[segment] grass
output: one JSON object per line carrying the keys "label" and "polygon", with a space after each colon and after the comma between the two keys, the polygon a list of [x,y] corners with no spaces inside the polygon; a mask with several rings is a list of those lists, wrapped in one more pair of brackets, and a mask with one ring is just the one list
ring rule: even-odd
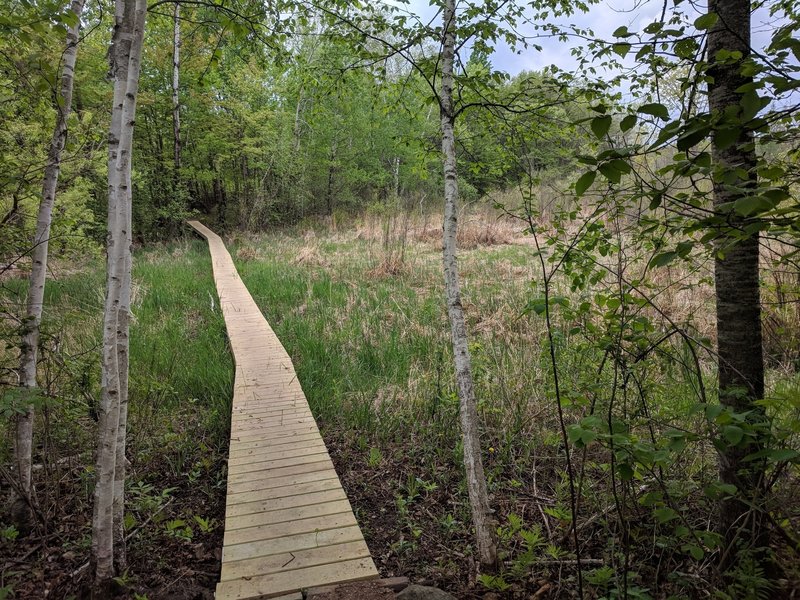
{"label": "grass", "polygon": [[[292,357],[313,409],[326,423],[339,423],[363,429],[376,426],[374,420],[383,417],[382,429],[387,426],[386,420],[417,417],[419,412],[429,413],[442,398],[453,395],[448,328],[439,282],[441,278],[438,252],[423,245],[411,251],[409,272],[403,277],[372,275],[379,259],[367,242],[345,238],[324,240],[316,249],[322,265],[298,264],[292,257],[310,254],[303,251],[305,242],[281,235],[264,241],[257,259],[237,261],[241,275]],[[479,372],[479,391],[482,398],[496,398],[504,382],[495,380],[488,374],[491,363],[511,360],[509,340],[516,332],[531,332],[525,322],[514,320],[526,303],[527,280],[514,276],[528,250],[511,246],[473,252],[464,271],[492,274],[492,278],[472,279],[463,294],[471,319],[470,328],[478,332],[473,349]],[[515,356],[515,363],[526,358]]]}
{"label": "grass", "polygon": [[[505,573],[500,579],[475,581],[467,497],[462,476],[458,413],[437,243],[406,243],[404,269],[383,268],[393,251],[375,234],[356,229],[350,232],[292,235],[277,234],[232,240],[240,274],[290,354],[382,573],[434,580],[466,597],[483,586],[512,596],[535,592],[556,577],[555,597],[575,592],[574,548],[569,545],[569,496],[544,319],[525,308],[542,291],[533,248],[527,243],[480,245],[460,253],[463,290],[482,423],[487,475],[501,534]],[[713,502],[701,490],[715,481],[716,456],[708,436],[708,423],[697,412],[697,382],[681,340],[670,341],[642,362],[614,359],[613,341],[623,329],[623,351],[634,356],[667,327],[656,312],[635,307],[629,321],[605,305],[588,314],[555,307],[554,332],[566,426],[590,436],[572,449],[579,482],[582,555],[601,570],[586,569],[589,586],[596,594],[621,594],[624,587],[643,598],[672,594],[694,596],[717,585],[708,552],[713,552]],[[655,281],[660,309],[701,336],[710,337],[709,292],[702,283],[691,292]],[[585,293],[570,291],[566,278],[556,278],[552,294],[569,297],[572,308],[584,302],[594,304],[599,293],[614,295],[614,280],[603,279]],[[708,391],[714,388],[713,362],[702,356],[702,377]],[[703,576],[665,578],[664,568],[696,572],[700,560]],[[676,429],[698,433],[689,444],[669,442]],[[601,433],[608,418],[615,435],[615,450]],[[526,546],[537,531],[545,533],[535,548]],[[627,554],[631,558],[630,578],[623,578]],[[593,425],[580,425],[585,415],[595,415]],[[691,541],[697,534],[706,540],[701,548]],[[794,482],[777,495],[793,494]],[[668,274],[684,284],[680,271]]]}
{"label": "grass", "polygon": [[[463,480],[458,414],[438,246],[425,229],[403,244],[402,268],[397,268],[398,247],[381,240],[381,228],[232,237],[227,243],[243,279],[289,353],[381,573],[430,580],[468,599],[491,589],[505,597],[527,597],[543,588],[549,597],[568,597],[576,591],[575,549],[570,544],[570,497],[544,318],[527,308],[542,290],[532,247],[506,228],[488,237],[474,231],[469,237],[491,243],[460,252],[460,264],[481,422],[485,465],[500,534],[503,570],[498,579],[477,579],[467,495]],[[625,586],[639,597],[701,596],[717,584],[710,557],[713,539],[694,547],[688,538],[709,533],[714,506],[702,489],[715,480],[716,459],[703,416],[694,413],[697,383],[680,340],[672,339],[640,362],[623,360],[643,341],[659,338],[663,322],[643,308],[626,321],[607,304],[583,314],[576,307],[597,302],[598,293],[613,296],[613,281],[602,280],[586,292],[571,292],[566,279],[556,279],[553,294],[568,297],[571,304],[554,308],[554,341],[557,352],[561,395],[579,487],[578,519],[587,586],[596,597],[616,597]],[[133,530],[153,513],[160,514],[132,544],[135,581],[130,586],[156,597],[197,559],[207,565],[199,585],[212,589],[224,510],[225,460],[233,369],[204,242],[191,241],[139,251],[135,260],[134,323],[131,336],[130,509]],[[37,430],[43,432],[36,458],[71,461],[47,477],[61,477],[68,502],[48,497],[53,516],[71,524],[53,544],[70,547],[77,564],[87,553],[93,443],[92,398],[97,398],[99,323],[103,294],[102,264],[97,263],[49,284],[43,376],[51,401]],[[707,335],[709,295],[703,286],[688,294],[662,285],[661,306],[680,322],[699,323],[697,335]],[[791,464],[776,487],[776,508],[792,529],[798,515],[786,509],[798,482]],[[791,398],[799,386],[795,376],[771,372],[775,397]],[[3,292],[10,314],[19,311],[23,282],[8,282]],[[782,401],[775,417],[791,425],[799,407]],[[702,376],[709,390],[715,383],[710,361],[704,359]],[[688,441],[670,437],[676,426],[699,436]],[[617,359],[613,342],[621,330],[627,336]],[[17,576],[18,594],[30,580],[32,569]],[[13,347],[0,357],[2,367],[13,366]],[[217,526],[194,528],[193,538],[184,526],[215,521]],[[0,455],[5,463],[11,453],[7,440]],[[13,323],[6,319],[4,335],[13,335]],[[632,317],[648,316],[647,327]]]}
{"label": "grass", "polygon": [[[215,548],[220,545],[224,515],[225,465],[229,426],[233,368],[222,317],[215,294],[206,244],[196,240],[138,252],[134,259],[130,361],[129,469],[126,526],[131,533],[146,524],[128,544],[133,576],[126,583],[132,591],[152,594],[176,579],[189,563],[210,573],[198,577],[198,585],[214,588]],[[24,569],[10,569],[1,585],[9,585],[19,597],[36,597],[40,590],[36,572],[46,563],[55,595],[67,595],[79,584],[54,575],[73,571],[88,558],[95,437],[94,406],[99,394],[99,360],[104,283],[103,264],[98,260],[82,265],[79,271],[48,281],[39,378],[46,394],[46,404],[37,416],[34,462],[39,465],[34,474],[39,503],[51,534],[43,538],[44,547]],[[11,340],[16,336],[14,315],[19,315],[24,298],[25,280],[6,281],[2,290],[4,338]],[[6,383],[0,392],[13,389],[10,369],[14,368],[17,353],[12,345],[0,357]],[[3,422],[0,449],[1,462],[9,465],[12,448],[8,422]],[[28,540],[0,542],[3,555],[25,554]],[[190,534],[180,521],[194,526]]]}

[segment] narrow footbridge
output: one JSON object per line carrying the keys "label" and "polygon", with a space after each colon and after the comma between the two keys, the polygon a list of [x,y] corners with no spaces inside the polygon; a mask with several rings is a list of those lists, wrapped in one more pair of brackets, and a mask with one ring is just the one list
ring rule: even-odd
{"label": "narrow footbridge", "polygon": [[220,237],[197,221],[190,221],[190,225],[208,241],[217,289],[236,365],[233,401],[224,540],[221,575],[216,594],[217,600],[238,600],[262,598],[302,599],[301,590],[313,587],[377,578],[377,571],[296,375],[290,358],[243,283]]}

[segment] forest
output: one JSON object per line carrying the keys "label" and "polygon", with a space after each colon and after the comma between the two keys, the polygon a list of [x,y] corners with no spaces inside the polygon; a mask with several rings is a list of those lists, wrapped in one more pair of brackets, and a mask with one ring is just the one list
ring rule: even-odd
{"label": "forest", "polygon": [[4,0],[0,19],[0,598],[256,599],[690,599],[745,600],[800,598],[800,8],[793,0],[624,1],[603,0]]}

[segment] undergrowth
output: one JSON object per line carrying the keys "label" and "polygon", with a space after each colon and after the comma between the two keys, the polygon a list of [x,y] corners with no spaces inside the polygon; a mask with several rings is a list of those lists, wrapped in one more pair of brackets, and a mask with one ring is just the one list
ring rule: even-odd
{"label": "undergrowth", "polygon": [[[359,231],[235,238],[240,274],[295,362],[298,375],[324,433],[373,552],[384,575],[404,575],[435,581],[465,597],[489,592],[519,598],[541,590],[543,597],[561,598],[576,593],[578,556],[585,584],[593,597],[619,598],[716,597],[754,598],[768,591],[766,580],[742,570],[742,581],[722,582],[714,564],[719,541],[714,528],[715,501],[727,491],[719,487],[714,432],[738,433],[738,416],[706,411],[698,400],[698,385],[705,390],[704,402],[715,403],[713,359],[702,355],[697,364],[677,334],[662,340],[669,322],[679,322],[699,338],[713,338],[713,297],[701,273],[656,273],[649,289],[658,290],[658,311],[641,302],[626,315],[614,293],[614,281],[599,279],[586,291],[571,289],[568,276],[551,280],[561,398],[578,480],[579,556],[571,540],[572,515],[543,308],[541,278],[531,241],[517,236],[512,243],[488,243],[460,253],[463,290],[483,433],[486,467],[504,563],[499,574],[479,574],[474,564],[467,495],[462,475],[457,400],[452,373],[448,326],[442,294],[440,254],[435,244],[406,244],[403,270],[380,269],[387,255],[385,240]],[[776,509],[797,490],[795,467],[776,451],[779,475],[774,488]],[[797,401],[775,402],[776,424],[797,423]],[[794,380],[778,375],[773,397],[786,399]],[[797,516],[792,510],[781,510],[785,528],[794,531]],[[790,554],[788,577],[795,577]],[[613,340],[625,331],[617,350]]]}
{"label": "undergrowth", "polygon": [[[466,488],[464,484],[449,331],[442,294],[440,253],[435,243],[403,240],[400,254],[377,235],[356,231],[236,236],[227,242],[243,279],[291,357],[381,574],[437,583],[459,597],[560,598],[576,596],[579,560],[587,598],[757,598],[771,592],[765,575],[743,563],[732,580],[722,581],[714,566],[718,545],[713,522],[715,500],[727,492],[717,484],[714,435],[749,435],[737,415],[698,407],[698,388],[706,389],[709,406],[715,405],[713,361],[706,356],[693,363],[692,351],[675,335],[664,338],[664,317],[644,306],[623,314],[611,282],[599,278],[584,292],[562,277],[551,280],[552,335],[561,382],[555,386],[542,303],[542,281],[530,240],[510,233],[461,252],[461,273],[481,421],[485,464],[503,560],[498,573],[480,573],[475,562]],[[131,567],[122,586],[149,599],[174,597],[176,580],[212,590],[218,573],[225,494],[225,465],[233,369],[205,243],[193,241],[138,252],[135,259],[131,361],[130,471],[127,514]],[[33,597],[46,585],[66,597],[87,578],[78,572],[88,556],[93,478],[94,404],[98,395],[100,322],[103,294],[102,264],[98,262],[49,282],[42,348],[43,405],[37,426],[37,489],[56,491],[36,498],[46,520],[32,537],[1,528],[2,582],[21,597]],[[797,530],[795,449],[800,380],[783,361],[770,374],[769,412],[784,437],[772,457],[772,518],[790,538]],[[712,338],[708,288],[701,274],[687,287],[685,272],[655,273],[659,309],[701,338]],[[13,340],[19,325],[24,280],[3,282],[3,338]],[[571,497],[556,401],[560,397],[577,479],[577,549],[572,542]],[[4,411],[13,409],[15,347],[11,343],[1,356]],[[796,557],[783,542],[773,547],[785,572],[785,589],[797,580]],[[10,431],[5,430],[0,447],[0,462],[10,463]],[[401,257],[402,268],[387,268]]]}
{"label": "undergrowth", "polygon": [[[219,562],[217,549],[221,544],[232,377],[232,361],[214,288],[209,256],[203,242],[195,241],[138,252],[134,261],[130,360],[131,364],[126,529],[131,567],[121,587],[148,598],[173,598],[175,579],[189,575],[190,587],[213,587]],[[37,417],[34,461],[35,501],[42,518],[30,536],[8,535],[0,541],[1,589],[20,598],[69,597],[91,578],[85,563],[89,556],[97,401],[99,394],[101,323],[104,289],[104,265],[97,260],[47,282],[40,354],[40,381],[44,394]],[[2,291],[2,338],[10,343],[0,354],[2,411],[13,413],[15,346],[26,280],[4,281]],[[0,425],[0,463],[10,464],[13,437],[6,418]]]}

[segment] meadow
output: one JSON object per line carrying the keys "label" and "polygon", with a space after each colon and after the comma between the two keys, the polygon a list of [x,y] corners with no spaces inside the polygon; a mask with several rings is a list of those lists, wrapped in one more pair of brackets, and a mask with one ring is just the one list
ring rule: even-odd
{"label": "meadow", "polygon": [[[463,470],[449,333],[442,292],[441,256],[435,220],[408,225],[367,217],[346,227],[314,226],[262,234],[235,234],[225,239],[241,276],[288,351],[381,574],[436,584],[460,597],[561,598],[576,594],[578,558],[570,536],[572,499],[576,497],[582,582],[589,597],[630,598],[701,597],[715,585],[713,511],[716,460],[707,411],[698,408],[698,390],[713,389],[713,361],[703,356],[693,363],[691,351],[678,335],[664,337],[661,324],[681,322],[699,338],[713,336],[713,299],[701,274],[674,270],[658,282],[658,310],[640,303],[626,330],[615,319],[614,278],[599,278],[588,290],[571,289],[568,277],[551,278],[549,293],[560,299],[549,324],[537,306],[543,279],[535,248],[518,223],[468,222],[460,258],[488,481],[504,567],[497,576],[477,572]],[[213,588],[219,563],[224,506],[232,366],[205,243],[188,236],[181,242],[138,250],[135,256],[131,366],[128,502],[130,572],[118,585],[141,598],[203,597]],[[21,541],[8,528],[0,542],[6,561],[0,585],[22,597],[43,583],[65,596],[80,589],[89,548],[94,404],[98,392],[100,323],[103,293],[102,262],[91,258],[48,283],[43,362],[47,367],[35,478],[59,495],[36,498],[48,528],[46,535]],[[784,368],[772,370],[776,420],[791,424],[797,412],[798,379]],[[12,336],[24,281],[3,281],[4,336]],[[776,506],[796,493],[795,468],[785,463],[775,475]],[[730,591],[768,589],[762,573],[745,571]],[[634,337],[613,345],[614,336],[637,329],[650,343]],[[1,361],[6,378],[16,353],[7,347]],[[10,435],[2,435],[2,463],[10,458]],[[789,509],[779,513],[789,531],[796,515]],[[28,559],[40,545],[45,549],[33,565]],[[589,303],[602,307],[595,313],[577,309]],[[571,449],[572,483],[564,454]]]}

